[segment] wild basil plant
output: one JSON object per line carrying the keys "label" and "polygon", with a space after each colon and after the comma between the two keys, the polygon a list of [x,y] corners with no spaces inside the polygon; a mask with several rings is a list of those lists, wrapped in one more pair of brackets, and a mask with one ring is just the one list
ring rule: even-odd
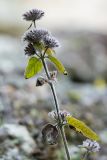
{"label": "wild basil plant", "polygon": [[[85,158],[89,152],[94,151],[98,151],[100,147],[98,146],[96,141],[99,139],[98,135],[87,126],[81,121],[73,117],[69,112],[60,110],[58,101],[54,84],[57,80],[57,73],[58,70],[61,74],[67,75],[67,71],[63,65],[56,56],[55,48],[59,47],[60,45],[57,39],[54,37],[52,35],[49,31],[45,29],[41,29],[36,27],[36,22],[41,19],[44,15],[43,11],[36,9],[32,9],[34,10],[29,11],[24,14],[23,15],[23,19],[27,21],[30,21],[31,23],[28,29],[25,33],[22,40],[26,42],[25,50],[24,48],[25,53],[28,57],[28,62],[26,67],[24,76],[27,79],[31,78],[35,76],[44,69],[45,73],[46,76],[42,76],[38,77],[36,82],[36,86],[44,86],[42,85],[47,84],[50,86],[52,93],[54,101],[54,105],[55,107],[53,111],[48,114],[53,120],[54,121],[54,125],[52,124],[48,124],[43,128],[42,133],[44,141],[51,145],[53,145],[57,143],[58,134],[59,135],[61,135],[65,150],[67,160],[71,160],[70,155],[68,148],[68,146],[64,129],[65,124],[66,125],[71,128],[77,130],[75,131],[80,132],[86,137],[90,139],[85,141],[81,147],[83,147],[87,149],[87,151],[84,158],[85,160]],[[57,71],[48,71],[50,70],[49,69],[47,65],[47,60],[48,60],[55,66],[57,70]],[[90,147],[89,142],[95,144]]]}

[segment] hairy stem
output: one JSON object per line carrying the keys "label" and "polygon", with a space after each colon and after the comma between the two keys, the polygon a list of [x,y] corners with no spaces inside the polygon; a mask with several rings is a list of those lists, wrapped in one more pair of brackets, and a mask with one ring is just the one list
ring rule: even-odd
{"label": "hairy stem", "polygon": [[[70,156],[68,148],[68,146],[65,134],[64,127],[62,125],[62,118],[61,120],[59,105],[56,93],[55,88],[52,82],[51,81],[50,86],[53,96],[53,98],[55,103],[55,107],[58,117],[58,124],[62,138],[64,145],[66,153],[67,159],[68,160],[70,160]],[[42,58],[42,62],[46,73],[48,79],[50,80],[50,76],[47,65],[44,59],[45,58]]]}
{"label": "hairy stem", "polygon": [[32,27],[32,23],[31,23],[27,30],[28,30]]}
{"label": "hairy stem", "polygon": [[89,151],[87,151],[84,155],[82,159],[82,160],[86,160],[89,154]]}

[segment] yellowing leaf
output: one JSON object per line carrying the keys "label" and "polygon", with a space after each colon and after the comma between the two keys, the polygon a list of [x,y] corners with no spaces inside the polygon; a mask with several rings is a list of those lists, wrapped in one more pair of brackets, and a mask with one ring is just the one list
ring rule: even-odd
{"label": "yellowing leaf", "polygon": [[71,116],[66,116],[66,120],[69,125],[74,127],[76,130],[76,131],[80,132],[86,137],[92,140],[96,140],[95,141],[99,140],[99,136],[93,131],[83,122]]}
{"label": "yellowing leaf", "polygon": [[56,53],[55,52],[53,49],[49,48],[48,48],[46,52],[47,55],[51,55]]}
{"label": "yellowing leaf", "polygon": [[30,78],[34,76],[40,71],[41,71],[42,67],[42,63],[40,59],[36,57],[31,57],[28,62],[24,75],[26,79]]}
{"label": "yellowing leaf", "polygon": [[51,55],[48,55],[48,57],[51,61],[52,62],[53,62],[56,67],[59,71],[60,72],[64,74],[65,75],[67,75],[67,70],[66,72],[65,68],[61,62],[55,57]]}

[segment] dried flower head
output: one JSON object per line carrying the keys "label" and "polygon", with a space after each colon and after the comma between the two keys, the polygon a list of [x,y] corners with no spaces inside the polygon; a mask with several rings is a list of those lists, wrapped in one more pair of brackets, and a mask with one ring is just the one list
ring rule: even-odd
{"label": "dried flower head", "polygon": [[44,12],[41,10],[35,9],[33,9],[23,14],[23,19],[27,21],[33,21],[34,23],[35,20],[39,20],[40,18],[44,16]]}
{"label": "dried flower head", "polygon": [[[65,117],[71,114],[67,111],[66,110],[62,110],[61,112],[61,109],[59,113],[64,123],[65,119]],[[56,112],[57,111],[52,111],[48,113],[48,116],[54,120],[57,121],[58,120],[58,116]]]}
{"label": "dried flower head", "polygon": [[30,43],[28,43],[24,50],[25,51],[25,55],[31,56],[35,54],[36,52],[32,44]]}
{"label": "dried flower head", "polygon": [[79,147],[81,147],[85,148],[90,152],[98,152],[100,150],[100,146],[98,142],[90,140],[91,139],[86,139],[85,142],[84,140],[82,145],[79,145]]}
{"label": "dried flower head", "polygon": [[53,37],[49,35],[48,35],[44,37],[44,43],[45,47],[51,48],[55,48],[60,46],[60,45],[56,38]]}
{"label": "dried flower head", "polygon": [[51,81],[57,82],[57,71],[54,71],[50,72],[50,77]]}
{"label": "dried flower head", "polygon": [[30,42],[28,43],[33,43],[34,44],[39,42],[44,39],[45,36],[50,34],[47,30],[43,29],[32,29],[34,30],[27,31],[24,36],[23,39],[25,41]]}
{"label": "dried flower head", "polygon": [[51,119],[56,120],[57,119],[57,115],[55,111],[54,110],[50,112],[49,111],[48,115]]}
{"label": "dried flower head", "polygon": [[65,119],[66,116],[70,116],[71,115],[68,111],[64,110],[60,111],[60,114],[63,119]]}

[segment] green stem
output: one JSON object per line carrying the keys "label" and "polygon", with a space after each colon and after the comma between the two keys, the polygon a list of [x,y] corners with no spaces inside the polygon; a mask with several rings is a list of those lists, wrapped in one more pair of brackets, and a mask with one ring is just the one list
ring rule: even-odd
{"label": "green stem", "polygon": [[86,160],[89,154],[89,153],[88,149],[87,151],[84,155],[82,159],[82,160]]}
{"label": "green stem", "polygon": [[[64,127],[63,128],[62,124],[61,120],[62,121],[60,114],[59,104],[58,101],[56,93],[55,88],[52,82],[51,81],[50,85],[54,100],[55,104],[55,108],[57,112],[58,118],[58,124],[62,138],[64,145],[66,153],[67,159],[68,160],[70,160],[70,156],[68,148],[68,146],[65,134]],[[45,58],[42,58],[42,62],[46,73],[48,79],[50,80],[50,76],[47,65],[44,59]]]}

